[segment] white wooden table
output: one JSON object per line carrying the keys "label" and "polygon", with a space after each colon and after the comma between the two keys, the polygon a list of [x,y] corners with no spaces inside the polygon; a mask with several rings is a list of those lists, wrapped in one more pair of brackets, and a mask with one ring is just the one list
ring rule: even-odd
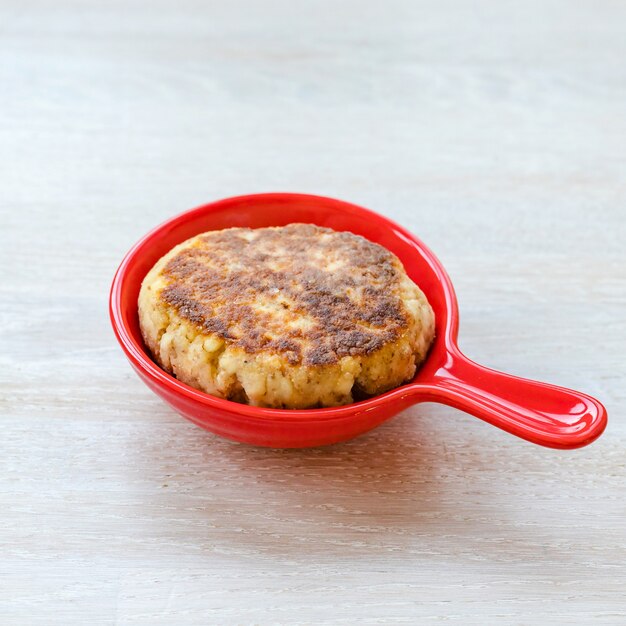
{"label": "white wooden table", "polygon": [[[0,4],[0,416],[0,623],[5,624],[469,624],[625,624],[626,620],[626,4],[621,2],[348,2],[160,1],[56,2],[5,0]],[[341,197],[392,216],[422,237],[442,259],[455,283],[460,301],[462,349],[491,367],[584,390],[605,401],[611,421],[604,436],[589,448],[564,453],[532,446],[450,408],[420,405],[356,441],[323,449],[279,452],[233,444],[200,430],[173,413],[134,377],[112,335],[107,316],[107,291],[116,265],[136,238],[173,213],[227,195],[270,190],[301,191]]]}

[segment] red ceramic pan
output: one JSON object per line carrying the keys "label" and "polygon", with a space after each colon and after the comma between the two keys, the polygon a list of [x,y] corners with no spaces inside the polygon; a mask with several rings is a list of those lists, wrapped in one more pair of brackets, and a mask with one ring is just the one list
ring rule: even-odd
{"label": "red ceramic pan", "polygon": [[[115,334],[131,364],[143,381],[180,414],[203,428],[233,440],[269,447],[309,447],[344,441],[370,430],[409,406],[426,401],[442,403],[460,409],[530,442],[554,448],[576,448],[590,443],[603,432],[607,421],[606,411],[600,402],[584,393],[512,376],[478,365],[463,355],[457,346],[458,306],[451,281],[437,258],[418,238],[390,220],[367,209],[331,198],[287,193],[271,193],[236,197],[207,204],[170,219],[143,237],[125,256],[114,278],[110,295],[110,315]],[[286,225],[293,222],[311,223],[360,235],[389,249],[400,258],[408,274],[424,291],[436,314],[436,339],[425,362],[411,381],[382,395],[341,407],[301,410],[257,408],[214,397],[186,385],[164,371],[152,361],[143,343],[138,324],[137,299],[142,279],[157,260],[175,245],[201,232],[230,227],[261,227]]]}

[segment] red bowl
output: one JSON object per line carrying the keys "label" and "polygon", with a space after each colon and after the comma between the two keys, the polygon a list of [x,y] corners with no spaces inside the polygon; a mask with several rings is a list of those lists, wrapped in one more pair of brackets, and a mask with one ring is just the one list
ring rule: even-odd
{"label": "red bowl", "polygon": [[[269,447],[310,447],[348,440],[375,427],[410,405],[426,401],[440,402],[461,409],[526,440],[552,448],[574,448],[589,444],[603,432],[607,421],[606,411],[599,401],[583,393],[507,375],[478,365],[463,355],[457,346],[458,306],[451,281],[437,258],[419,239],[389,219],[361,207],[331,198],[287,193],[272,193],[235,197],[207,204],[172,218],[148,233],[127,253],[115,275],[110,294],[110,318],[117,338],[132,366],[147,385],[183,416],[201,427],[233,440]],[[389,249],[400,258],[408,274],[422,289],[433,307],[436,317],[436,339],[425,362],[411,381],[384,394],[342,407],[302,410],[258,408],[214,397],[180,382],[153,362],[142,340],[138,322],[137,299],[142,280],[154,263],[175,245],[201,232],[238,226],[254,228],[285,225],[294,222],[306,222],[360,235]]]}

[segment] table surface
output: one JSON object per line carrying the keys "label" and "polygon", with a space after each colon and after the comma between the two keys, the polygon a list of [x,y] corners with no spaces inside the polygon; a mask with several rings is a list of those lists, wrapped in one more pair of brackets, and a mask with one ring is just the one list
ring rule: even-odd
{"label": "table surface", "polygon": [[[0,414],[0,621],[4,624],[411,624],[443,621],[456,624],[626,624],[626,316],[626,2],[390,2],[116,1],[94,3],[5,0],[0,6],[0,261]],[[587,391],[607,404],[610,422],[604,437],[586,449],[566,452],[535,447],[450,408],[424,403],[349,444],[301,451],[268,450],[230,443],[185,422],[146,389],[131,371],[113,337],[107,317],[107,287],[123,254],[141,234],[174,213],[223,196],[273,190],[310,192],[343,198],[389,215],[423,238],[447,266],[460,297],[462,350],[490,367]]]}

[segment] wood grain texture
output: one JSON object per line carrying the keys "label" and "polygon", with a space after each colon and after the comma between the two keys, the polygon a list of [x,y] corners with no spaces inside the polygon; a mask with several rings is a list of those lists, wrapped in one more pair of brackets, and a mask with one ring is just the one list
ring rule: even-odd
{"label": "wood grain texture", "polygon": [[[624,624],[626,620],[626,316],[626,3],[616,2],[348,2],[91,2],[0,2],[0,258],[3,275],[0,284],[0,621],[4,624],[523,624]],[[169,410],[136,379],[114,342],[106,311],[108,285],[120,257],[140,235],[171,214],[221,196],[269,190],[301,191],[341,197],[386,213],[422,237],[440,256],[455,282],[460,302],[462,349],[486,365],[588,391],[606,403],[611,421],[605,435],[588,449],[560,452],[534,447],[449,408],[422,404],[352,443],[306,451],[272,451],[229,443],[192,426]]]}

